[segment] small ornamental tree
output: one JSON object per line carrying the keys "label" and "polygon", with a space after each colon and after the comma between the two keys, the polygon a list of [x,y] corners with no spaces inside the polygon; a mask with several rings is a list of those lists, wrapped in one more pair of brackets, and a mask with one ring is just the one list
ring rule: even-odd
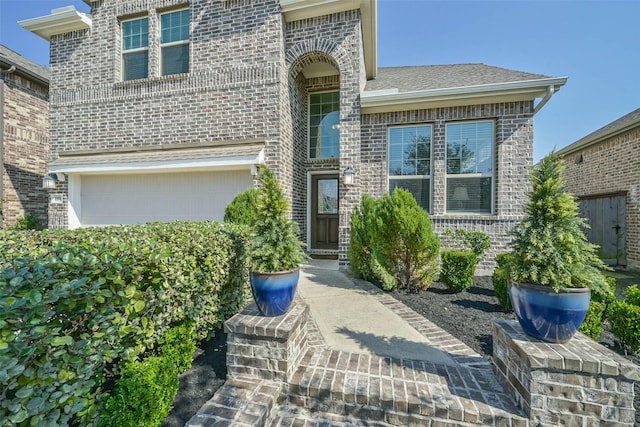
{"label": "small ornamental tree", "polygon": [[287,217],[289,204],[281,187],[267,166],[261,166],[258,177],[260,182],[260,192],[257,205],[258,217],[252,231],[252,235],[248,242],[249,262],[252,271],[261,273],[287,271],[293,270],[299,267],[300,263],[307,259],[303,249],[304,245],[297,236],[299,229],[298,224]]}
{"label": "small ornamental tree", "polygon": [[398,187],[392,194],[387,194],[380,199],[375,210],[375,217],[372,225],[373,257],[383,270],[382,274],[392,277],[399,287],[408,289],[412,291],[423,290],[430,286],[437,276],[438,268],[437,264],[440,247],[439,237],[433,232],[428,214],[419,206],[411,193]]}
{"label": "small ornamental tree", "polygon": [[376,278],[376,273],[374,272],[372,254],[372,224],[374,216],[374,212],[377,202],[372,196],[365,194],[362,199],[360,205],[354,208],[351,215],[351,222],[350,245],[347,253],[352,271],[355,275],[366,280],[370,280]]}
{"label": "small ornamental tree", "polygon": [[528,194],[530,200],[524,205],[525,217],[514,229],[514,239],[511,244],[513,251],[509,258],[508,269],[513,280],[552,287],[556,292],[561,288],[590,288],[597,293],[608,291],[606,280],[599,270],[607,268],[597,256],[596,247],[587,241],[583,228],[588,226],[585,220],[578,216],[578,205],[574,196],[566,191],[562,175],[564,169],[563,160],[553,151],[532,169],[531,173],[532,189]]}

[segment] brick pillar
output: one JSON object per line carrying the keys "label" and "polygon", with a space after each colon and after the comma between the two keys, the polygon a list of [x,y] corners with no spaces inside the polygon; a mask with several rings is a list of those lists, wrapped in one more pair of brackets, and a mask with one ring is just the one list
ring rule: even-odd
{"label": "brick pillar", "polygon": [[529,417],[531,425],[542,426],[569,425],[602,425],[633,426],[635,417],[633,405],[634,395],[634,381],[640,380],[640,374],[636,365],[580,333],[564,344],[552,344],[543,342],[527,335],[515,320],[494,319],[492,324],[493,334],[493,355],[494,369],[500,379],[513,396],[520,407]]}
{"label": "brick pillar", "polygon": [[245,377],[254,377],[267,380],[287,382],[292,376],[300,361],[307,343],[307,330],[306,325],[309,318],[309,308],[300,298],[296,297],[287,313],[281,316],[271,317],[261,316],[254,302],[224,323],[227,334],[227,370],[228,378]]}

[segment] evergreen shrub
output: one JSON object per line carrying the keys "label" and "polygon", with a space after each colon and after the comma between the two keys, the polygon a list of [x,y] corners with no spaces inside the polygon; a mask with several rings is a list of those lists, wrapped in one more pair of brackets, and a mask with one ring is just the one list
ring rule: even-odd
{"label": "evergreen shrub", "polygon": [[591,300],[589,306],[585,319],[579,329],[579,331],[583,333],[592,339],[597,341],[600,335],[604,330],[603,326],[605,309],[606,307],[604,303],[593,300]]}
{"label": "evergreen shrub", "polygon": [[347,254],[353,274],[365,280],[371,280],[377,278],[373,265],[373,250],[372,233],[374,213],[377,202],[374,198],[367,194],[365,194],[362,199],[360,205],[354,208],[351,215],[351,222],[350,245]]}
{"label": "evergreen shrub", "polygon": [[177,368],[172,361],[164,357],[151,356],[140,362],[136,361],[125,364],[120,377],[117,381],[113,393],[106,401],[102,410],[99,425],[105,427],[160,427],[172,408],[174,399],[179,385]]}
{"label": "evergreen shrub", "polygon": [[433,232],[429,215],[419,206],[411,193],[401,188],[396,188],[393,193],[384,195],[379,201],[374,212],[374,217],[371,228],[372,236],[373,259],[380,265],[381,270],[380,275],[386,290],[397,287],[413,291],[424,290],[432,284],[438,273],[437,265],[440,243],[438,236]]}
{"label": "evergreen shrub", "polygon": [[500,253],[495,256],[495,260],[497,265],[492,275],[492,282],[494,290],[494,293],[500,305],[506,310],[512,310],[511,302],[508,291],[508,287],[510,279],[508,268],[508,263],[509,253]]}
{"label": "evergreen shrub", "polygon": [[224,221],[246,226],[250,227],[254,225],[258,217],[258,199],[260,193],[258,189],[251,188],[235,196],[235,197],[225,209],[224,217]]}
{"label": "evergreen shrub", "polygon": [[448,288],[456,292],[460,292],[472,286],[477,262],[476,254],[470,250],[448,250],[441,253],[442,263],[440,277],[440,281],[444,283]]}

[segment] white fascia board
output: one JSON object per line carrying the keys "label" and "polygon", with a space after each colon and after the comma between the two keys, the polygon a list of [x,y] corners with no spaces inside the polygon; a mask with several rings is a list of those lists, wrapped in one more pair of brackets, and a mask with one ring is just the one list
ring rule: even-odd
{"label": "white fascia board", "polygon": [[362,109],[375,108],[432,103],[470,100],[483,98],[518,97],[519,99],[528,98],[532,99],[544,97],[548,87],[553,86],[556,93],[567,80],[566,76],[559,78],[552,78],[471,86],[407,92],[379,93],[383,91],[376,91],[371,93],[363,92],[361,96],[361,105]]}
{"label": "white fascia board", "polygon": [[49,172],[54,173],[81,174],[120,173],[150,173],[180,171],[207,171],[247,169],[254,165],[264,163],[264,156],[262,151],[256,156],[247,156],[227,157],[223,159],[205,159],[174,161],[140,162],[102,163],[74,165],[49,166]]}
{"label": "white fascia board", "polygon": [[92,23],[91,15],[76,10],[74,6],[68,6],[63,8],[53,9],[50,15],[19,21],[18,24],[27,30],[49,41],[53,35],[62,34],[74,31],[83,30],[91,27]]}

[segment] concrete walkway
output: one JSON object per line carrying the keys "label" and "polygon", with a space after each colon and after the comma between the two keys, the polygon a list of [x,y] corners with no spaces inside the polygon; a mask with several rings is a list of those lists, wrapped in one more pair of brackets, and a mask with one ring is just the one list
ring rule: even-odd
{"label": "concrete walkway", "polygon": [[384,293],[376,287],[365,281],[357,279],[347,273],[339,271],[337,260],[311,260],[308,264],[303,266],[297,292],[309,306],[313,317],[328,347],[340,351],[425,361],[441,364],[450,365],[456,364],[448,354],[434,347],[429,340],[394,312],[380,302],[380,298]]}

